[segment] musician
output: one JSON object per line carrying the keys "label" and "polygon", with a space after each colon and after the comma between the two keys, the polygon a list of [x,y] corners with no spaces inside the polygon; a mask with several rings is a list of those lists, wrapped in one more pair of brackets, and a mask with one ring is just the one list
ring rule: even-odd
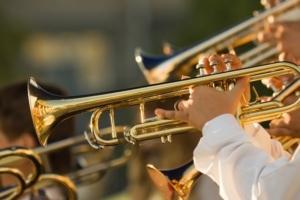
{"label": "musician", "polygon": [[[282,21],[274,23],[267,27],[264,32],[259,33],[258,37],[259,41],[263,42],[266,41],[276,43],[279,51],[281,52],[279,56],[279,60],[283,61],[284,60],[293,62],[300,65],[300,49],[299,51],[300,42],[299,38],[300,32],[300,19],[295,19],[290,21]],[[281,135],[289,135],[295,137],[300,137],[300,125],[299,121],[300,117],[300,109],[299,109],[292,112],[284,114],[282,118],[274,120],[270,123],[270,129],[267,131],[271,134],[276,136]],[[264,82],[270,85],[274,88],[275,84],[283,85],[287,84],[293,80],[293,77],[276,77]],[[293,96],[289,96],[285,101],[285,103],[289,104],[293,102],[297,97]],[[298,15],[300,15],[300,11],[298,9]]]}
{"label": "musician", "polygon": [[[27,84],[25,81],[6,86],[0,89],[0,148],[5,148],[13,146],[20,146],[30,148],[34,148],[38,146],[38,141],[36,137],[30,114],[27,92]],[[69,171],[72,165],[70,151],[65,149],[65,150],[46,155],[49,160],[50,168],[49,170],[55,173],[65,173]],[[69,120],[64,124],[55,129],[56,135],[55,133],[51,139],[51,143],[73,135],[73,120]],[[63,199],[56,195],[57,192],[56,188],[47,188],[47,196],[51,199]],[[64,91],[53,86],[45,85],[45,87],[57,94],[65,94]],[[25,173],[31,171],[30,166],[21,162],[21,168]],[[24,199],[32,199],[28,196],[25,196]]]}
{"label": "musician", "polygon": [[[239,104],[246,99],[249,84],[247,78],[238,79],[234,88],[230,91],[222,92],[207,86],[199,86],[190,89],[190,95],[189,99],[181,102],[178,107],[178,110],[170,110],[156,109],[155,113],[158,117],[185,121],[202,131],[203,136],[194,151],[194,163],[196,168],[209,176],[219,185],[220,191],[220,195],[225,199],[300,199],[300,175],[298,172],[300,168],[300,158],[299,147],[293,156],[284,151],[280,143],[271,139],[268,133],[258,124],[253,124],[242,128],[233,115],[236,113]],[[222,57],[214,55],[204,59],[205,68],[210,69],[214,66],[222,72],[225,68],[225,63],[229,64],[233,67],[238,67],[236,57],[229,55]]]}

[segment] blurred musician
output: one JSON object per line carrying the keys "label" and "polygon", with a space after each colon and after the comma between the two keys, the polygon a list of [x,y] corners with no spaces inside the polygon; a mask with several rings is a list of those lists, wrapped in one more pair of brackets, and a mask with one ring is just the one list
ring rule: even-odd
{"label": "blurred musician", "polygon": [[[298,172],[300,168],[300,160],[299,147],[296,151],[293,156],[284,151],[280,143],[271,139],[269,135],[262,127],[257,124],[253,124],[242,128],[233,116],[236,112],[238,105],[244,100],[243,95],[247,95],[249,83],[246,77],[237,81],[236,85],[233,90],[225,92],[221,92],[207,86],[198,86],[190,90],[190,95],[189,99],[181,102],[176,111],[169,110],[157,109],[156,113],[159,117],[164,118],[182,120],[187,122],[202,131],[203,136],[194,151],[194,163],[197,169],[211,177],[219,185],[221,198],[228,199],[300,199],[300,176]],[[230,62],[233,67],[240,67],[235,62],[236,58],[232,57],[228,60],[228,55],[222,57],[214,55],[204,59],[205,67],[209,70],[214,64],[221,71],[225,70],[225,63]]]}
{"label": "blurred musician", "polygon": [[[258,40],[262,42],[266,41],[276,43],[279,51],[281,52],[278,59],[281,61],[290,61],[300,65],[300,38],[299,40],[300,32],[300,7],[291,12],[283,18],[266,26],[264,31],[260,32],[258,35]],[[269,133],[275,136],[284,135],[289,135],[295,137],[300,137],[300,109],[294,111],[289,113],[285,113],[280,119],[272,120],[270,124]],[[280,77],[275,77],[271,79],[263,81],[264,83],[270,86],[276,91],[277,87],[283,87],[291,82],[295,77],[285,76]],[[262,0],[262,4],[267,8],[274,6],[279,1],[275,0]],[[297,97],[295,96],[290,96],[284,101],[287,105],[295,101]]]}
{"label": "blurred musician", "polygon": [[[20,146],[30,148],[34,148],[38,146],[38,142],[35,133],[30,114],[27,93],[27,84],[26,81],[9,85],[0,89],[0,148],[5,148],[13,146]],[[47,155],[48,164],[51,172],[63,174],[69,171],[72,165],[70,152],[67,148],[63,151],[57,152]],[[73,135],[73,120],[68,120],[54,130],[59,133],[54,135],[51,139],[51,142],[58,141]],[[54,188],[47,188],[46,195],[52,199],[64,199],[56,195],[58,189]],[[17,165],[19,165],[23,172],[30,172],[32,166],[23,161]],[[59,94],[65,94],[62,90],[55,87],[46,85],[45,87],[54,93]],[[24,197],[24,199],[35,199],[29,195]],[[39,198],[44,195],[39,193]]]}

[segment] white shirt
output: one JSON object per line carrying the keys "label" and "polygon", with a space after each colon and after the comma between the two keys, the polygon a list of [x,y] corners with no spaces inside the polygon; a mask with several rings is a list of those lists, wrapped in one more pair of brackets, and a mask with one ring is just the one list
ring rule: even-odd
{"label": "white shirt", "polygon": [[219,185],[220,191],[220,195],[225,199],[235,200],[256,199],[265,200],[300,199],[300,158],[299,147],[296,151],[293,156],[284,151],[280,143],[271,139],[268,133],[260,126],[256,124],[245,127],[245,130],[241,127],[233,116],[228,114],[223,114],[206,123],[202,131],[203,136],[194,151],[194,162],[196,169],[209,176]]}

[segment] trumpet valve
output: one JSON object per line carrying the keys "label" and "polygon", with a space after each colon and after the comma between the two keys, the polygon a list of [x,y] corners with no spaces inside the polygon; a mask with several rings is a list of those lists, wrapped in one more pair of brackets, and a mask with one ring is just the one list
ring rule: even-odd
{"label": "trumpet valve", "polygon": [[204,64],[202,61],[203,60],[199,60],[198,64],[196,65],[196,69],[199,70],[199,74],[196,76],[199,77],[206,75],[206,72]]}
{"label": "trumpet valve", "polygon": [[173,142],[172,141],[172,136],[170,135],[166,135],[168,136],[162,136],[161,138],[161,142],[164,144],[168,142],[169,143]]}

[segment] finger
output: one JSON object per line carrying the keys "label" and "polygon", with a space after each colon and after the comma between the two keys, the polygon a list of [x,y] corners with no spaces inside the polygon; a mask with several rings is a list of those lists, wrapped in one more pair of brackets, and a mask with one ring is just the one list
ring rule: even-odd
{"label": "finger", "polygon": [[277,24],[276,26],[276,30],[274,30],[274,36],[275,38],[280,40],[281,39],[283,38],[285,33],[286,33],[286,29],[285,26],[281,25],[282,24]]}
{"label": "finger", "polygon": [[267,102],[271,100],[272,98],[273,97],[263,96],[265,97],[260,97],[260,101],[263,102]]}
{"label": "finger", "polygon": [[199,62],[200,63],[204,66],[205,72],[205,76],[207,74],[211,74],[212,73],[212,69],[210,65],[209,66],[209,62],[208,57],[206,57],[202,58]]}
{"label": "finger", "polygon": [[243,77],[243,78],[238,79],[235,86],[231,91],[235,96],[240,96],[246,91],[248,86],[249,86],[249,80],[251,80],[247,77]]}
{"label": "finger", "polygon": [[178,105],[178,109],[181,111],[186,111],[188,107],[188,101],[183,100],[181,101],[180,101]]}
{"label": "finger", "polygon": [[232,70],[236,69],[241,68],[242,64],[242,63],[238,57],[236,55],[232,54],[223,54],[222,57],[224,64],[225,62],[226,67],[226,71]]}
{"label": "finger", "polygon": [[159,109],[155,109],[155,116],[156,114],[159,118],[164,119],[170,119],[183,121],[187,121],[188,118],[186,112],[182,111],[166,110],[158,108]]}
{"label": "finger", "polygon": [[266,9],[268,9],[274,6],[278,3],[278,0],[261,0],[261,4],[264,6],[265,6]]}
{"label": "finger", "polygon": [[257,35],[257,40],[260,42],[267,42],[274,41],[275,39],[275,38],[272,32],[266,31],[264,32],[259,32]]}
{"label": "finger", "polygon": [[278,119],[273,120],[269,123],[269,127],[272,128],[283,128],[288,127],[288,126],[284,120],[282,119],[284,118],[280,118]]}
{"label": "finger", "polygon": [[291,130],[287,128],[272,128],[267,130],[270,135],[275,136],[293,136],[294,134],[295,133]]}
{"label": "finger", "polygon": [[282,80],[280,78],[276,77],[271,77],[273,78],[267,78],[262,80],[262,82],[267,88],[271,88],[274,92],[276,92],[282,89],[283,85]]}
{"label": "finger", "polygon": [[221,56],[216,54],[214,55],[213,55],[208,58],[209,62],[209,64],[213,70],[212,74],[213,73],[216,73],[225,71],[226,69],[225,63],[224,62]]}
{"label": "finger", "polygon": [[278,59],[279,57],[279,61],[287,61],[295,63],[297,63],[297,59],[292,54],[288,53],[289,51],[289,49],[281,42],[277,45],[277,49],[283,53],[280,53]]}
{"label": "finger", "polygon": [[181,78],[181,80],[188,79],[191,77],[189,76],[182,75]]}

